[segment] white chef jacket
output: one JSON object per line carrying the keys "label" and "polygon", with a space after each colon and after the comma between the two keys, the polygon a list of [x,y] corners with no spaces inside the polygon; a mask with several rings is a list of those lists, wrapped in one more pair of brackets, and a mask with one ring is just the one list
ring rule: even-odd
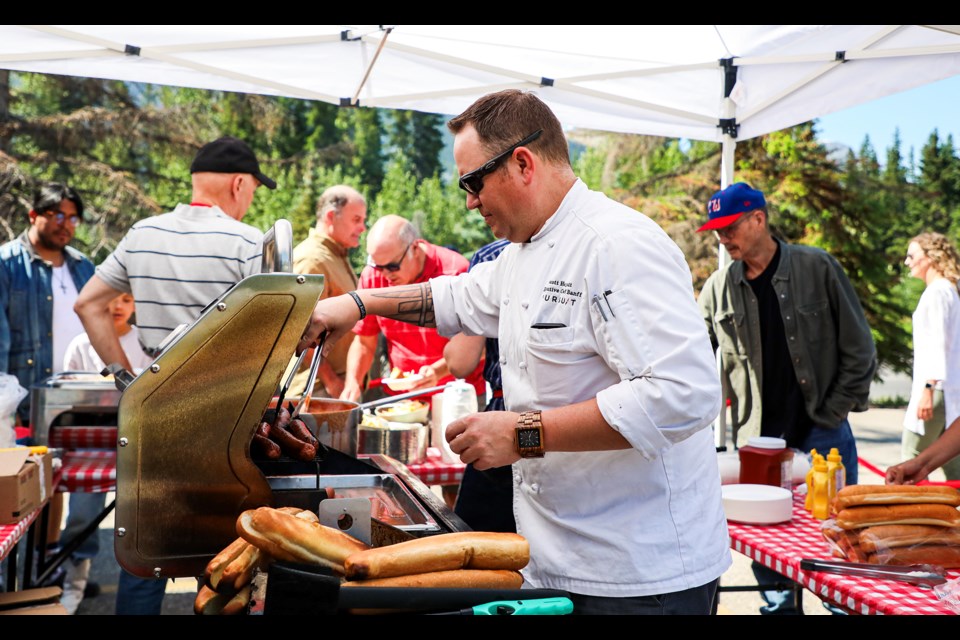
{"label": "white chef jacket", "polygon": [[904,418],[904,428],[920,435],[924,435],[924,421],[917,417],[917,409],[928,380],[939,380],[943,392],[947,428],[960,414],[960,297],[956,286],[944,277],[933,281],[925,288],[912,317],[914,350],[913,377],[910,400]]}
{"label": "white chef jacket", "polygon": [[720,576],[732,563],[722,505],[716,451],[710,424],[720,410],[721,394],[714,356],[692,292],[690,271],[678,246],[648,217],[587,188],[578,179],[554,214],[528,243],[508,245],[496,261],[475,266],[468,274],[431,279],[438,330],[447,337],[458,332],[499,338],[505,405],[511,412],[561,407],[596,397],[603,417],[634,446],[626,450],[567,453],[550,451],[541,459],[523,459],[514,464],[514,508],[518,531],[530,541],[531,559],[523,574],[529,587],[562,589],[580,594],[616,597],[654,595],[698,587]]}

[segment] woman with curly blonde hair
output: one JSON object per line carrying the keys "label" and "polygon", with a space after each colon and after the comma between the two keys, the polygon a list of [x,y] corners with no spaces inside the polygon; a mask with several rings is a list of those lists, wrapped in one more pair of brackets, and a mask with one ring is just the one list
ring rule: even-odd
{"label": "woman with curly blonde hair", "polygon": [[[913,339],[914,347],[913,380],[911,397],[904,420],[904,431],[902,441],[902,460],[910,460],[933,443],[960,415],[960,295],[957,284],[960,279],[960,256],[951,241],[941,233],[927,232],[918,235],[910,241],[905,260],[911,276],[923,280],[926,286],[913,315]],[[956,457],[941,466],[948,480],[960,480],[960,457]]]}

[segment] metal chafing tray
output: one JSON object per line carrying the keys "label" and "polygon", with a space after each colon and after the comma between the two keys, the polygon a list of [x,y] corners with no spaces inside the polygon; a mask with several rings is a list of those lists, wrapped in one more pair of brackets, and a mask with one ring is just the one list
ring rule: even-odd
{"label": "metal chafing tray", "polygon": [[111,377],[104,377],[97,373],[64,371],[56,374],[31,387],[31,423],[33,430],[33,436],[37,444],[44,445],[48,444],[50,427],[56,425],[76,426],[86,424],[88,417],[92,418],[97,417],[97,424],[101,424],[104,420],[103,416],[113,416],[112,424],[116,424],[115,419],[121,394]]}

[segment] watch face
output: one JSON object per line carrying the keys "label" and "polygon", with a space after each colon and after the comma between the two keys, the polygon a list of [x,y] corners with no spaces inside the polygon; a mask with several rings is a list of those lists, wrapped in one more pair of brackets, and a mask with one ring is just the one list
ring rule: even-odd
{"label": "watch face", "polygon": [[538,429],[534,428],[518,429],[518,443],[521,448],[536,448],[540,447],[540,434]]}

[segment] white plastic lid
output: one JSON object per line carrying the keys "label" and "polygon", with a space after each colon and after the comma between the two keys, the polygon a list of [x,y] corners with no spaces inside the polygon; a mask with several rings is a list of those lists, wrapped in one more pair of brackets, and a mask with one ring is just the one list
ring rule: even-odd
{"label": "white plastic lid", "polygon": [[786,443],[785,439],[773,437],[755,436],[757,437],[749,437],[747,445],[763,449],[786,449]]}

